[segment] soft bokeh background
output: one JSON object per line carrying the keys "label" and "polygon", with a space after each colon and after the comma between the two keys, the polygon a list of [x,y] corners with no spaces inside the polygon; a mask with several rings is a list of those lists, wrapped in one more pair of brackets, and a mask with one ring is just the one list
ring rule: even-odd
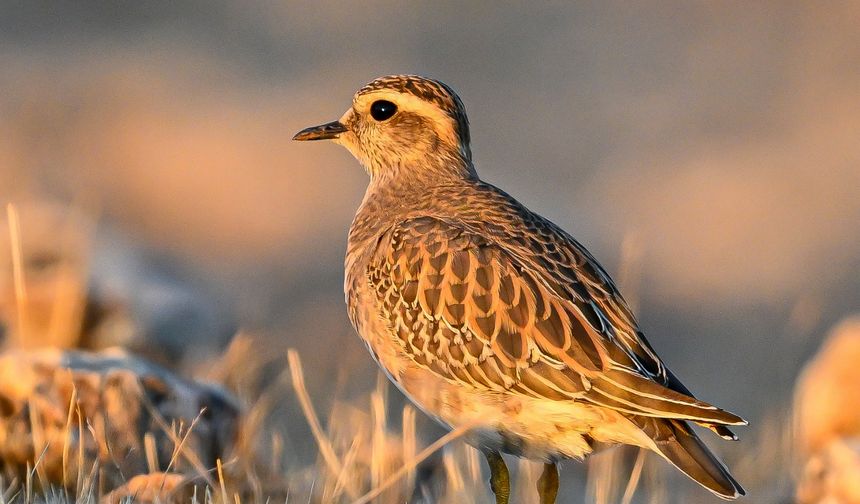
{"label": "soft bokeh background", "polygon": [[[0,199],[19,203],[25,249],[54,241],[69,218],[88,223],[89,239],[84,258],[93,289],[123,300],[163,346],[181,353],[189,340],[206,350],[190,358],[219,353],[237,327],[254,333],[260,353],[277,353],[294,346],[302,355],[312,396],[323,411],[332,397],[372,389],[377,372],[346,320],[341,283],[346,231],[366,185],[366,176],[347,152],[333,145],[292,143],[289,138],[300,128],[340,117],[356,89],[377,75],[414,72],[443,80],[460,92],[471,117],[474,155],[479,173],[573,233],[595,253],[636,302],[645,333],[668,363],[696,394],[751,419],[745,438],[788,406],[796,375],[831,326],[860,306],[860,6],[855,2],[592,2],[573,5],[469,3],[331,2],[4,2],[0,5]],[[316,451],[298,413],[293,444],[297,458]],[[743,442],[722,449],[729,457],[740,458]],[[432,425],[419,423],[432,439]]]}

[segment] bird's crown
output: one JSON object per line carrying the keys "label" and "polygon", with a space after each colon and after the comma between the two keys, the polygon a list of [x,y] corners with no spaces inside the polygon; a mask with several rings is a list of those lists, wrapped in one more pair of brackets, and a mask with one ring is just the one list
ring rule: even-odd
{"label": "bird's crown", "polygon": [[465,108],[460,98],[452,88],[440,81],[416,75],[403,74],[379,77],[370,82],[356,92],[355,100],[374,93],[387,91],[412,96],[433,105],[448,115],[454,122],[454,126],[459,142],[463,145],[468,146],[470,142],[469,126]]}

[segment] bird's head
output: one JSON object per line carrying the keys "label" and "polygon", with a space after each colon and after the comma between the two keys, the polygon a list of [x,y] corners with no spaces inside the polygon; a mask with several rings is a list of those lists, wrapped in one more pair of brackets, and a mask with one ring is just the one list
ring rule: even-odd
{"label": "bird's head", "polygon": [[296,141],[329,139],[344,146],[360,161],[372,178],[417,177],[475,176],[471,156],[468,120],[461,100],[451,88],[439,81],[414,75],[391,75],[374,80],[356,92],[351,107],[336,121],[304,129],[293,137]]}

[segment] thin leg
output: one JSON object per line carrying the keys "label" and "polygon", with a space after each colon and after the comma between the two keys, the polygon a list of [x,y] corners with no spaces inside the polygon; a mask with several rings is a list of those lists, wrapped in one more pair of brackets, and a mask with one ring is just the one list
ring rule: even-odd
{"label": "thin leg", "polygon": [[540,499],[540,504],[555,504],[559,485],[559,475],[556,463],[546,463],[544,466],[543,471],[537,482],[537,487]]}
{"label": "thin leg", "polygon": [[510,479],[509,472],[501,455],[495,451],[485,453],[491,471],[490,484],[491,488],[495,496],[496,504],[508,504],[510,496]]}

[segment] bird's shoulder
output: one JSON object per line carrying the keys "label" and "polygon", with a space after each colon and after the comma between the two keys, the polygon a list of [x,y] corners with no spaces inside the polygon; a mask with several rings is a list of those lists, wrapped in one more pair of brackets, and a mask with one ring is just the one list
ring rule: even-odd
{"label": "bird's shoulder", "polygon": [[[590,311],[586,305],[581,308],[599,326],[598,317],[603,314],[616,329],[638,333],[638,321],[609,274],[585,246],[553,222],[532,211],[506,192],[488,183],[477,181],[470,184],[437,187],[423,195],[426,204],[416,206],[420,211],[405,217],[389,228],[418,242],[424,240],[433,241],[445,236],[457,235],[460,239],[455,243],[465,246],[478,246],[503,256],[519,270],[528,272],[550,290],[551,294],[564,300],[594,306]],[[591,313],[594,309],[602,313]]]}
{"label": "bird's shoulder", "polygon": [[[647,377],[665,380],[664,365],[638,331],[637,321],[609,275],[583,246],[555,224],[531,211],[505,192],[487,183],[474,184],[434,188],[423,195],[423,204],[410,203],[410,210],[378,236],[375,251],[368,262],[369,278],[383,304],[384,315],[408,337],[418,315],[443,323],[443,329],[462,332],[467,339],[476,333],[497,347],[491,350],[512,368],[523,368],[546,361],[587,374],[619,365]],[[472,343],[473,357],[480,360],[483,349]],[[427,330],[437,330],[431,323]]]}

